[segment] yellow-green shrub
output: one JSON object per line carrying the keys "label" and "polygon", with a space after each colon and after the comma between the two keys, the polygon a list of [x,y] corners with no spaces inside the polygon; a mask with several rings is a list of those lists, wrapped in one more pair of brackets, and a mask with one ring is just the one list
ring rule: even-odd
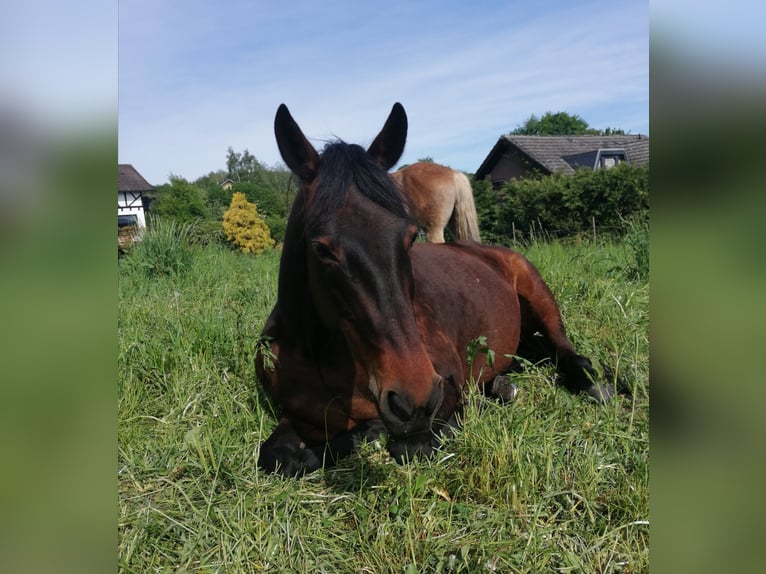
{"label": "yellow-green shrub", "polygon": [[263,217],[259,215],[255,204],[247,201],[246,197],[243,193],[237,192],[233,194],[230,206],[223,216],[223,229],[227,239],[239,248],[244,253],[250,252],[258,255],[267,248],[275,245],[275,241],[271,237],[270,230]]}

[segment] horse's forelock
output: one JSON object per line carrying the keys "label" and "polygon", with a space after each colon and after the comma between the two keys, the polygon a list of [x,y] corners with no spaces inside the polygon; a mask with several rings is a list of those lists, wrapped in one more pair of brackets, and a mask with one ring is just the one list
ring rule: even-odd
{"label": "horse's forelock", "polygon": [[406,198],[384,168],[360,146],[339,141],[327,144],[321,155],[321,166],[311,212],[315,215],[331,212],[340,208],[347,194],[353,187],[364,196],[390,212],[402,218],[408,217],[408,207]]}

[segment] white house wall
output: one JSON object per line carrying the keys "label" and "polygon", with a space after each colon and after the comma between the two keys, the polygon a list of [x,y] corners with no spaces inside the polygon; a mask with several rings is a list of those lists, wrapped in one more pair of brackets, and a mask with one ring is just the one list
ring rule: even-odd
{"label": "white house wall", "polygon": [[135,215],[138,223],[139,227],[145,227],[146,225],[142,199],[140,193],[128,192],[118,192],[118,215]]}

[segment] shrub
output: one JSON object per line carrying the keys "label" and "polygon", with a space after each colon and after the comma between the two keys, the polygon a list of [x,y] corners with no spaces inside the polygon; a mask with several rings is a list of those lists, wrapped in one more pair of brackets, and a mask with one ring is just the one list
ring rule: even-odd
{"label": "shrub", "polygon": [[641,220],[646,220],[649,206],[649,167],[638,167],[627,164],[622,164],[611,169],[592,171],[584,168],[571,175],[554,174],[549,176],[508,181],[501,189],[494,192],[494,206],[487,196],[490,192],[486,182],[476,182],[473,188],[479,192],[476,201],[480,216],[482,235],[502,241],[512,239],[514,226],[518,235],[523,235],[532,229],[543,231],[547,234],[563,237],[589,233],[594,219],[598,228],[616,235],[621,234],[625,228],[624,221],[636,217]]}
{"label": "shrub", "polygon": [[503,234],[498,220],[499,214],[499,195],[493,188],[492,183],[487,179],[480,181],[473,181],[472,186],[482,240],[487,243],[509,243],[511,239]]}
{"label": "shrub", "polygon": [[259,215],[255,204],[248,202],[245,195],[239,192],[235,192],[232,197],[230,208],[223,216],[223,229],[227,239],[236,246],[244,253],[250,252],[258,255],[267,248],[276,245],[271,236],[269,228],[264,219]]}
{"label": "shrub", "polygon": [[191,229],[190,242],[193,245],[205,246],[210,245],[226,245],[226,238],[223,229],[221,219],[205,218],[196,221]]}

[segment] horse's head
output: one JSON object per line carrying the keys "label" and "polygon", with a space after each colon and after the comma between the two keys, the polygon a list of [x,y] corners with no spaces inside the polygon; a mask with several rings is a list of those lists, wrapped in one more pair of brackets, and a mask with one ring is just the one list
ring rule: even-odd
{"label": "horse's head", "polygon": [[355,359],[366,370],[368,388],[364,390],[373,400],[389,434],[389,449],[397,460],[431,452],[432,423],[444,397],[443,380],[435,371],[418,330],[412,304],[415,285],[409,255],[417,230],[408,218],[405,201],[388,171],[400,158],[406,140],[407,120],[403,107],[397,102],[380,133],[367,150],[340,142],[329,144],[320,155],[308,141],[284,105],[279,107],[275,121],[276,138],[283,160],[301,181],[302,223],[308,285],[313,305],[325,326],[342,332]]}

